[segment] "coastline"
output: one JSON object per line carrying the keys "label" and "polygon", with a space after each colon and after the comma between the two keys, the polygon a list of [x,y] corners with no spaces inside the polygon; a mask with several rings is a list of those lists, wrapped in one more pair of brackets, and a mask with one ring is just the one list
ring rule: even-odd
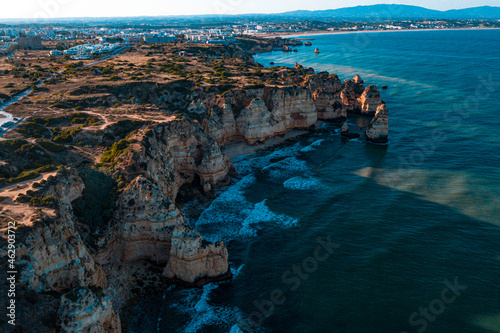
{"label": "coastline", "polygon": [[481,28],[478,27],[474,28],[464,28],[442,29],[405,29],[383,30],[370,30],[348,31],[316,31],[296,33],[279,33],[259,36],[265,38],[278,38],[276,37],[285,38],[295,38],[300,39],[301,37],[316,36],[326,35],[345,34],[373,33],[396,32],[401,32],[434,31],[447,31],[470,30],[500,30],[500,28]]}

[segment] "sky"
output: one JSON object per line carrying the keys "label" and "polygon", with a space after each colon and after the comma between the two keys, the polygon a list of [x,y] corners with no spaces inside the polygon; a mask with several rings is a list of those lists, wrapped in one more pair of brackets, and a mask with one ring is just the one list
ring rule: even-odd
{"label": "sky", "polygon": [[277,13],[295,10],[317,10],[385,3],[406,4],[441,10],[466,8],[486,5],[493,6],[500,6],[499,0],[368,0],[261,0],[3,0],[0,9],[0,18],[83,17],[139,16],[189,15],[206,14],[232,14],[255,13]]}

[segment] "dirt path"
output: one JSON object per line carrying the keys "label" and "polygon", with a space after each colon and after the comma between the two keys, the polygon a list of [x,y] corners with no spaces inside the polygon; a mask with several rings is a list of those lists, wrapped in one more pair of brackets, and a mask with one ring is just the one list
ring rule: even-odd
{"label": "dirt path", "polygon": [[[16,202],[15,200],[19,194],[26,194],[26,192],[33,189],[33,184],[40,181],[56,175],[56,171],[52,172],[46,173],[34,179],[25,181],[4,187],[5,188],[0,189],[0,232],[3,235],[8,226],[7,222],[11,221],[15,222],[16,226],[24,225],[28,226],[32,224],[31,217],[36,214],[39,208],[28,205],[28,204]],[[54,209],[43,208],[43,211],[50,214],[54,214]]]}

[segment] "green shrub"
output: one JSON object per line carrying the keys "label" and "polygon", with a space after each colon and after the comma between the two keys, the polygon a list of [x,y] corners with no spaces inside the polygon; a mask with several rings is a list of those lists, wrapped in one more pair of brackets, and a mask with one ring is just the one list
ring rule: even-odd
{"label": "green shrub", "polygon": [[103,163],[109,163],[114,162],[116,157],[120,156],[128,146],[129,144],[127,140],[124,139],[114,143],[111,147],[111,148],[104,152],[100,160]]}
{"label": "green shrub", "polygon": [[80,127],[74,128],[70,130],[66,131],[61,131],[54,135],[53,141],[60,144],[69,143],[73,142],[73,136],[79,132],[81,131],[81,125]]}
{"label": "green shrub", "polygon": [[53,164],[49,164],[44,166],[43,166],[36,169],[34,171],[41,173],[50,172],[57,170],[57,166]]}
{"label": "green shrub", "polygon": [[30,204],[36,207],[42,207],[55,208],[56,204],[56,203],[55,199],[51,196],[46,196],[44,197],[34,197],[30,199]]}
{"label": "green shrub", "polygon": [[11,183],[15,183],[33,179],[38,178],[36,177],[40,176],[39,172],[32,170],[30,171],[25,171],[21,172],[18,176],[14,178],[10,178],[8,181]]}
{"label": "green shrub", "polygon": [[66,150],[66,148],[65,146],[54,143],[47,140],[37,140],[37,143],[43,148],[50,152],[57,153],[58,153],[62,152]]}
{"label": "green shrub", "polygon": [[0,155],[9,153],[13,152],[29,142],[19,139],[12,139],[10,140],[6,140],[0,141]]}

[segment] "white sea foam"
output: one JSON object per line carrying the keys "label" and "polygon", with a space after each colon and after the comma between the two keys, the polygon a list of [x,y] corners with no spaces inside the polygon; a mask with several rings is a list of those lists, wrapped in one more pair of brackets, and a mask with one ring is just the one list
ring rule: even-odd
{"label": "white sea foam", "polygon": [[233,326],[229,332],[230,333],[243,333],[243,332],[239,327],[237,324]]}
{"label": "white sea foam", "polygon": [[253,209],[253,205],[247,201],[244,195],[244,190],[255,182],[255,177],[251,174],[246,176],[235,185],[231,186],[215,199],[209,207],[202,212],[196,223],[196,229],[202,233],[205,239],[212,241],[217,241],[221,239],[227,240],[233,238],[231,235],[238,235],[241,228],[241,224]]}
{"label": "white sea foam", "polygon": [[224,327],[230,328],[235,326],[235,323],[244,322],[241,313],[237,308],[227,306],[215,305],[211,301],[212,292],[218,288],[218,284],[211,283],[204,286],[203,289],[187,289],[179,292],[183,297],[177,302],[172,303],[170,306],[185,316],[189,316],[190,320],[181,331],[185,333],[194,333],[198,332],[207,326]]}
{"label": "white sea foam", "polygon": [[297,155],[303,147],[298,143],[295,144],[290,146],[283,147],[263,156],[249,156],[242,160],[234,163],[236,170],[239,174],[244,176],[250,174],[256,169],[261,169],[269,165],[272,160],[287,157],[291,157]]}
{"label": "white sea foam", "polygon": [[325,140],[323,139],[321,139],[314,142],[308,146],[305,147],[300,150],[300,152],[308,152],[312,151],[316,149],[316,147],[320,146]]}
{"label": "white sea foam", "polygon": [[238,276],[242,269],[245,265],[246,264],[242,264],[242,265],[237,268],[236,268],[232,266],[230,267],[232,275],[233,275],[233,279],[234,279]]}
{"label": "white sea foam", "polygon": [[254,175],[247,175],[236,184],[230,187],[217,198],[212,203],[200,216],[196,224],[196,229],[201,232],[205,239],[214,242],[222,239],[226,241],[233,239],[252,237],[256,235],[255,225],[261,223],[272,223],[277,226],[288,227],[296,225],[298,221],[284,214],[277,214],[271,211],[267,206],[264,201],[254,204],[246,200],[243,192],[256,181]]}
{"label": "white sea foam", "polygon": [[283,183],[284,187],[293,190],[306,190],[310,191],[313,190],[317,190],[319,189],[321,185],[320,181],[314,178],[298,176],[287,180]]}
{"label": "white sea foam", "polygon": [[265,205],[266,200],[262,201],[262,202],[255,204],[254,208],[248,216],[243,223],[243,228],[239,231],[243,230],[244,235],[251,232],[253,232],[254,235],[256,230],[252,229],[252,225],[263,223],[275,224],[275,225],[283,227],[290,227],[294,226],[298,224],[297,220],[284,214],[277,214],[271,211],[266,204]]}
{"label": "white sea foam", "polygon": [[274,182],[281,183],[290,178],[306,173],[310,169],[307,165],[306,161],[300,160],[295,157],[289,157],[285,159],[262,168],[263,171],[268,172],[268,176],[270,180]]}

